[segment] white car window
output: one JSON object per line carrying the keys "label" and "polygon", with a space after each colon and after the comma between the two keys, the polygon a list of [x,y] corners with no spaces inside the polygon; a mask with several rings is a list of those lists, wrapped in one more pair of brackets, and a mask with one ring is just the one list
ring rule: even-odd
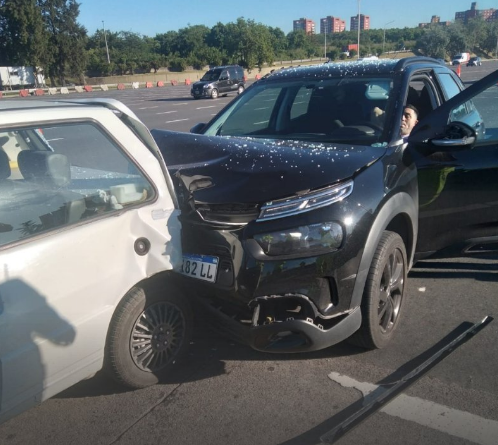
{"label": "white car window", "polygon": [[0,133],[0,247],[51,230],[116,211],[151,200],[155,193],[153,187],[120,148],[96,126],[88,123],[17,129]]}

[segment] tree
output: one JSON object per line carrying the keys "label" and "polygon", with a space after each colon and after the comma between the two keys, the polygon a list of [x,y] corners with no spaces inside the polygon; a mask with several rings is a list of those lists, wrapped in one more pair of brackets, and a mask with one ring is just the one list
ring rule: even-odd
{"label": "tree", "polygon": [[433,26],[425,30],[427,31],[417,40],[417,47],[427,56],[436,58],[440,58],[444,59],[446,55],[446,49],[448,46],[450,38],[448,34],[445,29],[440,26]]}
{"label": "tree", "polygon": [[457,22],[448,27],[449,35],[449,41],[447,46],[447,50],[450,54],[452,56],[461,52],[469,50],[469,45],[467,32],[466,27],[463,23]]}
{"label": "tree", "polygon": [[48,66],[48,73],[53,86],[56,78],[64,86],[67,74],[79,76],[82,81],[83,73],[86,66],[86,53],[85,49],[87,37],[86,29],[77,23],[77,18],[79,14],[79,4],[74,0],[39,0],[43,18],[49,37],[49,51],[51,56]]}
{"label": "tree", "polygon": [[44,66],[49,62],[50,58],[48,51],[48,35],[45,29],[41,9],[37,4],[36,0],[0,0],[0,65],[6,65],[35,66],[35,67]]}

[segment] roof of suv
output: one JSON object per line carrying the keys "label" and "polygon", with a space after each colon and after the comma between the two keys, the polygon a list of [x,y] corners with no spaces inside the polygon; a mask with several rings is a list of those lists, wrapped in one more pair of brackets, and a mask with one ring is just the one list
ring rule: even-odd
{"label": "roof of suv", "polygon": [[408,66],[415,65],[420,65],[441,67],[441,65],[437,60],[426,57],[411,57],[402,59],[384,59],[327,63],[316,65],[292,67],[275,71],[264,79],[290,79],[311,77],[315,78],[336,77],[345,77],[349,75],[386,75],[404,71]]}

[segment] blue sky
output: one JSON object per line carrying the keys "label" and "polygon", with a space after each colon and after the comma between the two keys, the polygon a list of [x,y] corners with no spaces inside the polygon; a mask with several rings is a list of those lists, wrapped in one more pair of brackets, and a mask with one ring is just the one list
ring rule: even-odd
{"label": "blue sky", "polygon": [[[317,33],[319,31],[319,19],[328,16],[336,16],[346,21],[346,29],[349,30],[350,17],[358,13],[358,0],[246,0],[234,2],[229,0],[188,1],[154,0],[79,0],[80,8],[79,23],[85,26],[90,36],[98,29],[102,29],[102,20],[107,30],[112,32],[130,31],[151,37],[172,30],[176,31],[187,26],[203,24],[210,28],[219,22],[224,23],[235,22],[240,16],[269,26],[278,27],[286,34],[292,30],[293,20],[305,17],[315,21]],[[421,22],[429,22],[432,15],[438,15],[444,21],[454,21],[455,12],[469,10],[472,0],[360,0],[360,13],[370,16],[371,28],[381,29],[389,22],[393,21],[386,28],[416,27]],[[482,0],[477,2],[478,9],[498,8],[497,0]]]}

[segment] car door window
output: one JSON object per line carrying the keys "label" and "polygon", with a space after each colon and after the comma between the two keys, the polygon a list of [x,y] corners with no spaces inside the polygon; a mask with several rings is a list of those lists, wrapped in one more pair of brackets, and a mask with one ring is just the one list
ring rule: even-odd
{"label": "car door window", "polygon": [[472,100],[458,105],[451,110],[449,120],[463,122],[471,126],[476,132],[479,142],[490,143],[498,143],[498,115],[495,109],[495,104],[498,93],[498,85],[493,85],[474,96]]}
{"label": "car door window", "polygon": [[74,224],[84,220],[101,217],[154,199],[155,191],[151,184],[115,142],[95,125],[88,123],[80,123],[69,125],[3,130],[0,135],[0,247],[29,237]]}

